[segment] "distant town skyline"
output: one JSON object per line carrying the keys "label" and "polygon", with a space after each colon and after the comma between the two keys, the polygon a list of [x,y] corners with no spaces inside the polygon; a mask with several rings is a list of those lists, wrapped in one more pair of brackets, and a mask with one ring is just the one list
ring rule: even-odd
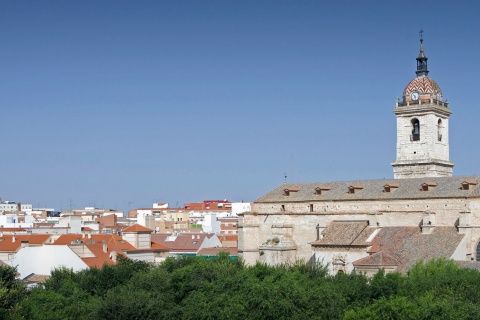
{"label": "distant town skyline", "polygon": [[251,202],[285,181],[298,182],[394,178],[391,164],[395,159],[395,101],[415,74],[421,28],[431,78],[438,83],[453,112],[450,122],[450,159],[455,163],[454,176],[480,174],[476,133],[480,116],[477,100],[480,70],[478,33],[480,29],[477,13],[480,5],[472,0],[450,3],[405,1],[401,2],[231,1],[101,1],[64,2],[2,1],[0,5],[1,69],[0,101],[2,138],[0,193],[2,199],[65,210],[93,206],[124,210],[149,206],[154,202],[167,202],[174,206],[211,199]]}

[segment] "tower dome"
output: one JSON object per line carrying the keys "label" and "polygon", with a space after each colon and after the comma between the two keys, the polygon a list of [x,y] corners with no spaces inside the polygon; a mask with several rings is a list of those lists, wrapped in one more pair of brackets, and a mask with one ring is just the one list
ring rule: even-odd
{"label": "tower dome", "polygon": [[411,94],[417,91],[420,96],[426,96],[427,94],[428,98],[431,94],[437,100],[442,100],[442,93],[440,88],[436,82],[432,79],[426,76],[421,76],[413,79],[406,87],[403,93],[404,100],[407,97],[411,99]]}
{"label": "tower dome", "polygon": [[427,63],[428,59],[425,55],[423,47],[423,39],[422,35],[423,31],[420,31],[420,51],[418,57],[416,58],[417,62],[417,69],[416,71],[417,77],[410,81],[403,92],[403,105],[418,104],[425,102],[431,102],[435,101],[435,103],[443,105],[442,101],[443,101],[442,91],[436,82],[432,79],[428,77],[428,72]]}

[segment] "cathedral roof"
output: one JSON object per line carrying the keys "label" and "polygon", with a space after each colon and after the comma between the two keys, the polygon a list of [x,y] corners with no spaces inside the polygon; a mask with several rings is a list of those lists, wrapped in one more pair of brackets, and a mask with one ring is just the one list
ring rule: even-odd
{"label": "cathedral roof", "polygon": [[[469,184],[468,188],[461,187],[465,181],[480,182],[480,176],[457,176],[455,177],[435,177],[377,180],[364,180],[305,183],[283,184],[255,201],[255,203],[284,203],[314,201],[339,201],[372,200],[405,199],[430,199],[453,198],[480,198],[480,184]],[[422,184],[428,183],[437,183],[436,186],[428,188],[428,191],[423,191]],[[284,191],[287,188],[298,188],[299,191],[286,194]],[[317,189],[318,186],[329,187],[331,190],[323,190],[319,193]],[[391,185],[394,184],[400,186],[393,188],[385,188],[386,185]],[[352,190],[351,186],[362,186],[362,189],[359,188]]]}
{"label": "cathedral roof", "polygon": [[415,91],[420,93],[421,94],[434,94],[439,93],[441,99],[442,94],[441,90],[437,83],[432,79],[426,76],[421,76],[413,79],[406,87],[403,93],[403,97],[408,96],[413,92]]}
{"label": "cathedral roof", "polygon": [[321,233],[325,235],[320,239],[311,244],[315,246],[369,246],[366,241],[375,229],[367,227],[370,225],[367,220],[360,220],[358,221],[332,221],[326,229]]}
{"label": "cathedral roof", "polygon": [[371,255],[353,262],[353,266],[368,266],[380,268],[387,266],[397,266],[396,272],[407,272],[418,260],[428,261],[432,259],[445,258],[450,258],[453,254],[465,235],[459,234],[455,227],[436,227],[431,234],[422,234],[419,227],[406,226],[408,227],[383,227],[373,241],[371,246],[377,249]]}

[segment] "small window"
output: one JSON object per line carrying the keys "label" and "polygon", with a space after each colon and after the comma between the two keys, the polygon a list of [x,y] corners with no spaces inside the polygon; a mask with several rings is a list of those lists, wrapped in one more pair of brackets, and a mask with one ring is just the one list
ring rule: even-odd
{"label": "small window", "polygon": [[395,191],[399,186],[399,184],[395,184],[391,183],[393,184],[388,184],[384,185],[384,192],[388,192],[387,193]]}
{"label": "small window", "polygon": [[442,121],[440,118],[438,121],[437,133],[437,137],[439,142],[442,141],[442,133],[443,129],[442,125]]}
{"label": "small window", "polygon": [[464,190],[470,190],[473,186],[477,185],[477,182],[472,180],[466,180],[462,182],[462,184],[461,189]]}
{"label": "small window", "polygon": [[323,186],[318,186],[320,187],[316,187],[315,190],[314,194],[319,195],[320,195],[324,192],[331,190],[331,187]]}
{"label": "small window", "polygon": [[437,186],[437,183],[433,182],[426,182],[421,185],[421,191],[429,191],[433,188]]}
{"label": "small window", "polygon": [[313,204],[310,204],[309,206],[310,212],[313,212],[314,211],[314,207]]}
{"label": "small window", "polygon": [[281,211],[285,211],[285,205],[281,205]]}
{"label": "small window", "polygon": [[348,193],[353,194],[357,191],[355,190],[359,190],[363,189],[363,186],[357,185],[353,185],[348,188]]}

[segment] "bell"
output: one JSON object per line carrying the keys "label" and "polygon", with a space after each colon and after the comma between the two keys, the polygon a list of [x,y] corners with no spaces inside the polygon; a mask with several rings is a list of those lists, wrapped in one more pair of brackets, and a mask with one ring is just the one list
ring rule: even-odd
{"label": "bell", "polygon": [[413,133],[414,135],[418,135],[420,134],[419,129],[419,125],[420,124],[416,123],[414,125]]}

